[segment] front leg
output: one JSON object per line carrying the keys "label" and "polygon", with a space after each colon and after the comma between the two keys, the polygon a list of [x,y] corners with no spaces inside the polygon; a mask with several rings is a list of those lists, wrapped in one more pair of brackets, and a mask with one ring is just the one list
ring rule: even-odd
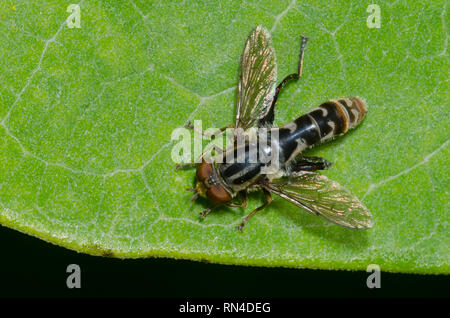
{"label": "front leg", "polygon": [[241,203],[238,203],[230,202],[226,204],[231,207],[236,207],[245,208],[247,205],[247,201],[246,192],[244,191],[239,192],[239,193],[241,197]]}
{"label": "front leg", "polygon": [[[247,205],[247,200],[246,193],[243,191],[241,191],[240,194],[242,200],[240,204],[231,202],[225,204],[231,207],[240,207],[245,208]],[[221,204],[217,204],[204,210],[200,213],[200,217],[203,219],[214,209],[220,205]]]}
{"label": "front leg", "polygon": [[217,205],[213,205],[213,206],[208,208],[199,213],[201,219],[205,219],[208,214],[214,209],[218,207],[221,204],[215,204]]}
{"label": "front leg", "polygon": [[251,213],[246,216],[241,223],[237,228],[241,233],[242,231],[244,226],[248,223],[249,219],[255,215],[258,212],[262,210],[268,206],[272,201],[273,199],[270,192],[267,190],[263,188],[266,198],[266,203],[265,203],[251,212]]}

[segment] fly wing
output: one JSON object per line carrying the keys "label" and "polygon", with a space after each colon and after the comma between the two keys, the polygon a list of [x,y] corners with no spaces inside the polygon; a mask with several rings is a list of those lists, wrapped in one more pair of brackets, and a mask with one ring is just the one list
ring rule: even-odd
{"label": "fly wing", "polygon": [[345,227],[355,229],[367,229],[372,227],[373,223],[371,214],[365,206],[354,196],[350,194],[348,190],[336,182],[320,174],[309,172],[303,172],[284,178],[274,180],[265,185],[266,189],[278,195],[312,214],[320,216],[332,222]]}
{"label": "fly wing", "polygon": [[261,26],[257,26],[250,34],[246,42],[240,66],[237,99],[237,111],[235,127],[246,129],[257,125],[258,121],[264,117],[269,111],[274,95],[276,87],[277,73],[276,59],[274,49],[271,45],[271,38],[267,29]]}

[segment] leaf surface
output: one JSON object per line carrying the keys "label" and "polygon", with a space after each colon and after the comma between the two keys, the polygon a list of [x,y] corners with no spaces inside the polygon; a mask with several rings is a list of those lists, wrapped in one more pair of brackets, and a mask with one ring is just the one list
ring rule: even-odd
{"label": "leaf surface", "polygon": [[[0,218],[1,224],[65,247],[90,254],[129,258],[156,256],[193,259],[230,264],[364,270],[368,264],[377,264],[385,271],[421,273],[450,273],[448,227],[449,195],[448,26],[445,1],[401,1],[380,4],[381,28],[367,28],[367,4],[354,1],[301,2],[293,1],[233,1],[151,2],[134,0],[113,3],[106,1],[87,1],[80,4],[81,28],[69,28],[65,21],[68,16],[67,3],[48,1],[3,2],[0,6]],[[183,126],[188,120],[201,119],[204,127],[222,127],[234,123],[236,85],[240,57],[248,32],[260,23],[271,30],[280,79],[296,70],[300,35],[309,36],[302,78],[283,89],[277,104],[276,123],[282,125],[330,98],[360,96],[366,100],[370,111],[362,125],[342,138],[313,149],[308,155],[323,156],[335,164],[324,174],[343,185],[360,198],[374,215],[374,228],[360,232],[342,228],[310,215],[277,197],[271,206],[252,219],[241,234],[236,229],[243,216],[262,203],[262,195],[252,193],[247,209],[218,209],[202,222],[197,215],[207,203],[191,203],[184,189],[193,185],[195,171],[175,172],[170,156],[174,143],[169,139],[174,128]]]}

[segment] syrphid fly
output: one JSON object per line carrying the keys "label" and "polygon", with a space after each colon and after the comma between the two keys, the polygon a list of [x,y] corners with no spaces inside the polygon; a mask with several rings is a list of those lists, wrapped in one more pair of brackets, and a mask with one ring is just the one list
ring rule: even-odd
{"label": "syrphid fly", "polygon": [[[200,213],[203,218],[214,208],[223,204],[234,207],[247,207],[246,193],[250,190],[262,190],[265,194],[266,202],[246,216],[237,229],[241,231],[250,218],[270,204],[274,193],[310,213],[324,218],[339,225],[353,229],[368,229],[373,225],[371,213],[360,201],[341,185],[315,171],[328,169],[331,163],[321,157],[308,157],[301,155],[303,151],[313,146],[341,135],[358,125],[363,119],[367,111],[365,103],[358,97],[341,98],[327,101],[308,113],[281,127],[273,127],[276,100],[280,91],[289,80],[301,78],[304,52],[308,38],[301,36],[300,56],[297,72],[289,75],[277,86],[277,69],[275,53],[268,30],[259,25],[249,35],[243,51],[239,73],[236,120],[233,129],[234,143],[222,152],[220,161],[205,160],[206,151],[196,162],[184,165],[178,165],[177,169],[191,167],[199,164],[196,171],[197,181],[195,188],[187,189],[195,192],[193,200],[200,195],[212,201],[213,206]],[[275,153],[278,161],[275,166],[272,161],[262,160]],[[241,199],[239,203],[233,201],[238,195]],[[259,128],[265,128],[265,134],[261,133]],[[260,140],[265,140],[265,144],[261,146]],[[218,131],[223,132],[227,126]],[[189,129],[194,127],[188,124]]]}

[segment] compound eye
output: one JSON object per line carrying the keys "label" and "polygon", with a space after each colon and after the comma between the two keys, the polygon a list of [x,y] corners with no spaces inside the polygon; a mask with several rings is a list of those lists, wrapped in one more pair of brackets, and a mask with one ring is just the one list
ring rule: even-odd
{"label": "compound eye", "polygon": [[206,193],[207,197],[212,201],[216,203],[223,203],[228,202],[232,200],[232,198],[230,195],[221,185],[217,184],[208,189]]}
{"label": "compound eye", "polygon": [[208,178],[213,174],[212,164],[211,164],[204,161],[198,166],[196,173],[198,180],[203,181]]}

